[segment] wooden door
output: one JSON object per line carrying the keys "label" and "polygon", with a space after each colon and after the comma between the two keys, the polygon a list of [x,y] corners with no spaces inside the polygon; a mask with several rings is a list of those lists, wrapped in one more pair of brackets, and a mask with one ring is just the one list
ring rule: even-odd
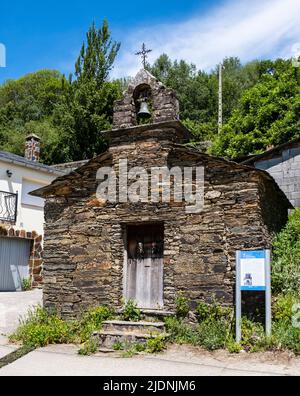
{"label": "wooden door", "polygon": [[127,233],[127,260],[126,283],[126,300],[131,299],[135,300],[140,308],[147,308],[158,309],[163,307],[163,225],[157,225],[135,226],[128,226]]}

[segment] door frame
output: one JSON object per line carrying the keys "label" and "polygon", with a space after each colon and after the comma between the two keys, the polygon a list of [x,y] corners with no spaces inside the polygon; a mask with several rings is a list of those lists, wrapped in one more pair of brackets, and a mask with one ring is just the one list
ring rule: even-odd
{"label": "door frame", "polygon": [[[128,301],[127,296],[127,278],[128,258],[128,254],[127,250],[128,244],[128,227],[135,226],[145,226],[145,227],[153,225],[160,225],[163,230],[163,238],[164,240],[165,226],[164,221],[154,221],[150,222],[129,222],[123,225],[123,275],[122,286],[123,290],[122,295],[125,303]],[[159,308],[153,310],[157,311],[165,309],[164,308],[164,255],[164,251],[163,253],[162,262],[163,268],[162,270],[163,274],[162,285],[163,283],[162,298],[162,306]],[[145,308],[145,310],[151,310],[151,308]]]}

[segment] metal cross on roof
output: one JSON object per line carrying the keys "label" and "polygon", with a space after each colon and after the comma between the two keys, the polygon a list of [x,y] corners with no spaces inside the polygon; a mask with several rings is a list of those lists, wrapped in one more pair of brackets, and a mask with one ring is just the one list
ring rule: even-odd
{"label": "metal cross on roof", "polygon": [[135,55],[141,56],[142,58],[142,63],[145,70],[146,67],[146,60],[148,55],[147,54],[153,51],[150,49],[146,49],[146,46],[143,42],[142,46],[142,50],[135,53]]}

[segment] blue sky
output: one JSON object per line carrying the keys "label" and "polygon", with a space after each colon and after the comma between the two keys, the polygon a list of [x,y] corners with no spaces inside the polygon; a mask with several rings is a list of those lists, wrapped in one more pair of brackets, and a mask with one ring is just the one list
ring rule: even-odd
{"label": "blue sky", "polygon": [[0,42],[6,46],[7,68],[0,68],[0,82],[10,78],[20,77],[26,73],[44,68],[55,68],[66,74],[71,72],[86,31],[93,20],[100,24],[103,18],[107,18],[114,38],[123,44],[113,73],[114,77],[133,75],[140,66],[139,61],[133,54],[143,41],[154,50],[150,58],[152,62],[161,52],[166,52],[172,59],[183,58],[194,63],[200,68],[207,69],[211,68],[224,57],[234,55],[239,56],[245,62],[251,59],[282,56],[287,57],[292,56],[292,50],[300,41],[300,0],[213,0],[209,1],[199,0],[154,0],[143,2],[142,0],[124,1],[117,0],[111,1],[61,1],[53,0],[35,1],[5,0],[1,5],[0,26]]}

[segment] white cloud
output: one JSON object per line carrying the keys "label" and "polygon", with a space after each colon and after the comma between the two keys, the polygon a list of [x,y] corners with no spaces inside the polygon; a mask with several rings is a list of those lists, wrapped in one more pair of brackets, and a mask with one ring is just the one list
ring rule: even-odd
{"label": "white cloud", "polygon": [[140,67],[140,62],[134,55],[137,47],[144,41],[149,47],[154,49],[148,59],[153,62],[161,53],[166,53],[173,59],[183,59],[196,64],[198,68],[208,70],[212,68],[226,56],[238,56],[244,62],[259,58],[292,57],[292,47],[295,43],[300,42],[300,0],[231,0],[205,14],[195,16],[191,19],[179,23],[151,26],[147,26],[137,31],[129,32],[122,41],[123,48],[116,63],[113,73],[114,77],[120,77],[134,75]]}

